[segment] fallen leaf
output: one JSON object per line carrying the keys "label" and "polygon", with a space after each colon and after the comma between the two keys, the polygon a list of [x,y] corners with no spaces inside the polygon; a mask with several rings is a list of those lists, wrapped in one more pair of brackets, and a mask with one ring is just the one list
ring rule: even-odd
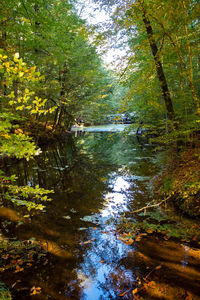
{"label": "fallen leaf", "polygon": [[133,296],[134,295],[138,292],[138,288],[135,288],[132,292]]}
{"label": "fallen leaf", "polygon": [[131,237],[128,241],[123,241],[128,245],[130,245],[134,243],[134,241]]}
{"label": "fallen leaf", "polygon": [[187,292],[187,296],[186,296],[185,300],[193,300],[193,298],[191,294]]}
{"label": "fallen leaf", "polygon": [[154,289],[155,287],[156,289],[156,285],[155,281],[150,281],[148,284],[149,287]]}
{"label": "fallen leaf", "polygon": [[22,268],[18,266],[16,266],[15,274],[16,273],[23,271],[24,271],[24,268]]}
{"label": "fallen leaf", "polygon": [[85,245],[93,242],[91,241],[93,240],[88,240],[90,241],[82,242],[81,241],[80,245]]}
{"label": "fallen leaf", "polygon": [[30,295],[35,295],[41,293],[41,288],[39,287],[35,287],[35,286],[31,288],[31,292]]}
{"label": "fallen leaf", "polygon": [[18,262],[15,260],[11,260],[11,262],[10,263],[14,265]]}

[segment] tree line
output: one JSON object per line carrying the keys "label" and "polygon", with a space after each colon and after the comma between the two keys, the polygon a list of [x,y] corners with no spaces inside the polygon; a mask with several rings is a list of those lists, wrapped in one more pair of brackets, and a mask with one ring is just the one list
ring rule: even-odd
{"label": "tree line", "polygon": [[200,20],[199,15],[200,5],[199,1],[191,0],[166,1],[148,0],[125,1],[117,0],[111,0],[106,2],[97,0],[100,5],[106,9],[111,9],[112,13],[113,24],[116,32],[121,31],[128,41],[129,51],[126,69],[123,73],[122,82],[128,89],[124,103],[124,107],[137,113],[138,120],[154,125],[158,127],[162,126],[175,129],[179,128],[180,135],[187,135],[199,129],[200,100],[200,82],[199,78],[200,66],[199,32],[200,28]]}

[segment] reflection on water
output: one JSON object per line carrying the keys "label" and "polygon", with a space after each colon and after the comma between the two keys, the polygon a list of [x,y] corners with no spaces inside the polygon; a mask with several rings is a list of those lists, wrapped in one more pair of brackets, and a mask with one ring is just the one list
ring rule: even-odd
{"label": "reflection on water", "polygon": [[72,127],[71,130],[73,132],[75,132],[75,136],[77,136],[77,132],[120,132],[124,131],[127,127],[128,129],[130,125],[126,124],[109,124],[107,125],[92,126],[88,127],[81,126],[75,127],[77,126]]}
{"label": "reflection on water", "polygon": [[[121,215],[128,210],[133,210],[145,205],[151,195],[151,187],[150,180],[158,171],[158,167],[155,162],[155,156],[149,146],[139,145],[133,136],[123,136],[119,133],[115,133],[111,136],[109,132],[101,133],[87,132],[82,135],[69,137],[65,142],[61,142],[43,151],[41,155],[34,161],[29,162],[21,161],[14,165],[7,165],[5,169],[7,174],[15,173],[18,177],[19,184],[39,185],[45,188],[54,189],[53,201],[47,204],[46,213],[36,216],[32,216],[25,224],[16,228],[10,227],[10,231],[3,233],[9,236],[14,234],[23,239],[34,237],[42,242],[42,245],[52,253],[48,263],[26,273],[21,280],[24,287],[40,286],[43,292],[34,299],[118,299],[120,292],[130,288],[139,276],[147,273],[145,257],[147,257],[148,262],[153,264],[160,255],[156,247],[157,241],[150,244],[143,242],[138,249],[138,245],[130,246],[123,243],[117,238],[116,227]],[[15,299],[27,299],[28,293],[15,289]],[[185,266],[187,250],[184,250],[179,260],[180,268]],[[151,248],[158,257],[151,257]],[[160,256],[160,261],[168,259]],[[145,253],[142,257],[138,253]]]}

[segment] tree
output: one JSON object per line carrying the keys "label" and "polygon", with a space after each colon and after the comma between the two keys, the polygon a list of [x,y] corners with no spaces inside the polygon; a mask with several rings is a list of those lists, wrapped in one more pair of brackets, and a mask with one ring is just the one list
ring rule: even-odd
{"label": "tree", "polygon": [[7,52],[11,54],[18,52],[21,58],[29,64],[36,65],[38,71],[45,75],[45,78],[41,85],[38,82],[37,96],[40,98],[46,98],[46,108],[57,106],[54,116],[50,115],[42,116],[36,115],[36,121],[47,121],[49,117],[54,124],[54,129],[64,128],[69,129],[75,118],[83,108],[84,105],[91,105],[100,98],[105,88],[101,79],[105,74],[102,67],[102,62],[97,53],[96,47],[89,42],[90,33],[85,23],[77,15],[73,6],[73,2],[53,0],[47,1],[39,0],[35,1],[3,1],[0,5],[0,11],[2,11],[2,23],[4,19],[3,12],[7,12],[6,17],[7,27],[5,28],[6,34]]}
{"label": "tree", "polygon": [[[34,144],[31,138],[24,133],[22,131],[16,123],[20,121],[22,117],[19,112],[25,109],[28,114],[45,114],[49,111],[44,110],[45,101],[38,98],[39,97],[34,97],[34,92],[30,92],[28,86],[34,82],[40,80],[40,75],[35,68],[28,68],[24,62],[15,54],[14,59],[9,59],[7,55],[3,55],[1,51],[0,56],[0,62],[1,88],[0,94],[1,104],[1,110],[0,121],[1,119],[0,132],[1,139],[0,142],[0,155],[2,156],[29,160],[40,153],[40,149]],[[10,200],[16,205],[21,205],[26,206],[28,210],[34,209],[39,210],[43,210],[44,206],[39,202],[51,200],[46,195],[53,192],[37,187],[26,186],[20,187],[15,184],[16,178],[15,174],[7,178],[1,170],[0,172],[1,201]],[[17,80],[23,84],[22,89],[15,94],[13,90],[13,83]],[[3,88],[6,84],[7,93],[5,96]]]}
{"label": "tree", "polygon": [[[199,41],[199,37],[197,33],[199,29],[199,19],[198,15],[199,3],[193,0],[165,1],[140,0],[134,1],[122,1],[118,0],[114,1],[109,0],[107,4],[102,5],[112,6],[113,20],[117,31],[121,30],[123,36],[125,34],[129,47],[129,54],[128,63],[125,72],[123,72],[123,79],[124,85],[128,85],[129,89],[126,99],[126,104],[132,102],[132,108],[137,110],[139,119],[145,116],[147,122],[160,123],[164,119],[165,113],[163,109],[163,102],[158,93],[158,82],[160,86],[167,114],[169,119],[173,120],[176,113],[176,120],[179,124],[179,131],[186,132],[191,131],[198,128],[199,122],[199,104],[198,93],[199,79],[198,75],[199,69],[199,50],[198,46]],[[152,52],[150,58],[149,48]],[[100,0],[95,2],[103,3]]]}
{"label": "tree", "polygon": [[142,14],[142,18],[144,23],[148,38],[151,49],[155,63],[155,66],[160,84],[167,111],[167,113],[169,120],[173,121],[174,119],[174,110],[169,90],[163,68],[159,55],[159,53],[154,36],[153,30],[144,5],[144,1],[139,1],[140,7]]}

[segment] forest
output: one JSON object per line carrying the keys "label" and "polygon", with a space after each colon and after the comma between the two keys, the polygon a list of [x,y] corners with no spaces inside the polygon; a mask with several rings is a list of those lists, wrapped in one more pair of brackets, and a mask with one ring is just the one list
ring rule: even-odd
{"label": "forest", "polygon": [[[1,0],[0,9],[0,260],[0,299],[99,299],[200,299],[200,274],[198,270],[200,247],[200,82],[200,0],[86,0]],[[106,61],[106,57],[113,61],[109,65]],[[178,278],[175,285],[173,277]],[[161,245],[158,252],[157,244]]]}

